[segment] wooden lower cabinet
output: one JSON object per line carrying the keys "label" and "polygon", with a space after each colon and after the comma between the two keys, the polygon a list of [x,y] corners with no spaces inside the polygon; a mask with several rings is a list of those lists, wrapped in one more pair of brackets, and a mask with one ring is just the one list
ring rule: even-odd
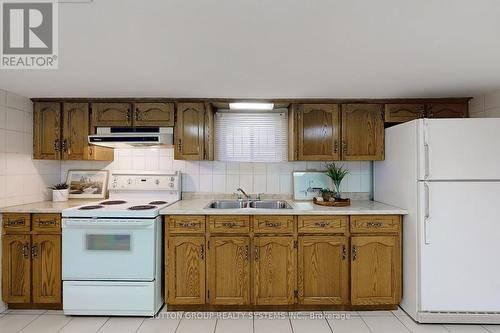
{"label": "wooden lower cabinet", "polygon": [[208,265],[207,269],[208,279],[208,300],[210,304],[221,305],[244,305],[250,303],[250,237],[246,236],[213,236],[209,238]]}
{"label": "wooden lower cabinet", "polygon": [[3,235],[2,258],[3,256],[2,269],[3,290],[2,297],[4,302],[9,303],[30,303],[31,281],[30,239],[30,235]]}
{"label": "wooden lower cabinet", "polygon": [[401,296],[400,288],[401,272],[400,244],[398,236],[352,236],[351,241],[351,305],[371,305],[398,304]]}
{"label": "wooden lower cabinet", "polygon": [[33,306],[42,308],[46,305],[52,307],[61,304],[62,300],[61,253],[61,240],[60,215],[56,214],[4,214],[3,219],[7,216],[13,220],[24,218],[34,223],[28,224],[28,229],[21,232],[15,229],[11,229],[9,225],[4,225],[3,233],[2,258],[2,276],[3,280],[2,289],[3,301],[9,304],[22,304],[26,306]]}
{"label": "wooden lower cabinet", "polygon": [[299,236],[298,241],[298,300],[299,304],[344,304],[348,303],[348,286],[349,288],[348,273],[349,263],[347,255],[348,247],[348,238],[343,236],[318,236]]}
{"label": "wooden lower cabinet", "polygon": [[205,248],[205,236],[176,236],[169,237],[167,245],[167,269],[166,273],[167,283],[167,299],[169,304],[205,304],[205,259],[206,255]]}

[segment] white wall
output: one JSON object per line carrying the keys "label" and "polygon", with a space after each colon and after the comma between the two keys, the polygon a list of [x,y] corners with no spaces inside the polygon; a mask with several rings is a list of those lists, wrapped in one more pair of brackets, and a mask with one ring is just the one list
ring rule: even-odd
{"label": "white wall", "polygon": [[[26,98],[0,89],[0,207],[15,205],[46,200],[50,198],[51,193],[48,187],[59,181],[61,163],[57,161],[33,161],[32,156],[33,116],[31,100]],[[0,312],[5,308],[0,299]],[[1,245],[0,247],[0,258],[1,256]]]}
{"label": "white wall", "polygon": [[474,98],[470,103],[470,117],[487,118],[500,118],[500,90],[499,90],[480,96]]}
{"label": "white wall", "polygon": [[[234,193],[237,187],[241,187],[250,193],[283,194],[292,195],[292,171],[302,171],[308,169],[323,169],[324,162],[296,162],[274,163],[248,163],[209,161],[185,161],[173,160],[173,148],[153,149],[116,149],[114,162],[80,162],[68,161],[62,162],[61,180],[65,180],[68,169],[83,168],[117,170],[135,170],[168,171],[179,170],[183,172],[183,191],[188,192],[221,193]],[[351,170],[343,184],[343,192],[371,192],[372,174],[371,162],[359,162],[342,162]]]}

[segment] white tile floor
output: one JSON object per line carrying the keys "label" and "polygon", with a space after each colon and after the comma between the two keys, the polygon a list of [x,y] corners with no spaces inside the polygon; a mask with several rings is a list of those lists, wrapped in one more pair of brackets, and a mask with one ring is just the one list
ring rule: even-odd
{"label": "white tile floor", "polygon": [[215,333],[324,333],[336,332],[355,333],[440,333],[493,333],[500,332],[500,325],[451,325],[417,324],[401,310],[394,311],[324,312],[265,313],[261,312],[210,313],[180,312],[168,312],[163,309],[156,318],[128,317],[78,317],[64,316],[61,311],[27,310],[8,310],[0,315],[0,333],[22,332],[51,333],[59,332],[72,333],[93,333],[98,332],[125,333],[129,332],[150,333],[156,332],[167,333],[202,333],[206,332]]}

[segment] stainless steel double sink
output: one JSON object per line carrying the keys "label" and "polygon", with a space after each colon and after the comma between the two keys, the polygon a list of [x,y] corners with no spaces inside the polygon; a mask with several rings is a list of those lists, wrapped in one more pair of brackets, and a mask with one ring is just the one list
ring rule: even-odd
{"label": "stainless steel double sink", "polygon": [[266,209],[293,209],[290,204],[283,200],[214,200],[209,203],[205,208],[210,209],[241,209],[245,208]]}

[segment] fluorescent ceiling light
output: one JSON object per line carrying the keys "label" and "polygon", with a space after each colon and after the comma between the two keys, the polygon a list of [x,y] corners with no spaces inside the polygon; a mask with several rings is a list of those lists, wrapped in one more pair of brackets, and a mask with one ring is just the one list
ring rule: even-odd
{"label": "fluorescent ceiling light", "polygon": [[254,103],[240,102],[236,102],[234,103],[229,103],[229,106],[230,110],[271,110],[275,107],[273,103]]}

